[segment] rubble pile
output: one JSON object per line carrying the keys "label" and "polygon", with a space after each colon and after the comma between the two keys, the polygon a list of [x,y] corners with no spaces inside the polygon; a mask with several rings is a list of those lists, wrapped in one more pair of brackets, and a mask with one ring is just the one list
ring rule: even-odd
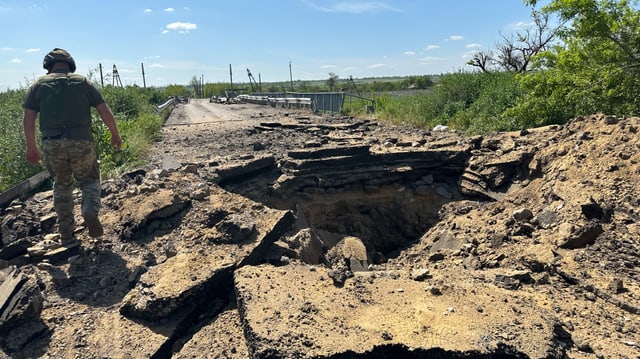
{"label": "rubble pile", "polygon": [[149,165],[102,183],[105,237],[92,242],[81,226],[76,233],[82,245],[68,248],[55,245],[55,217],[50,190],[15,202],[2,210],[0,255],[0,357],[243,358],[461,358],[546,358],[637,357],[640,347],[640,250],[639,119],[598,115],[576,118],[564,125],[470,137],[447,131],[428,131],[379,123],[374,120],[261,111],[248,117],[250,126],[221,130],[206,124],[165,128],[163,141],[152,151]]}

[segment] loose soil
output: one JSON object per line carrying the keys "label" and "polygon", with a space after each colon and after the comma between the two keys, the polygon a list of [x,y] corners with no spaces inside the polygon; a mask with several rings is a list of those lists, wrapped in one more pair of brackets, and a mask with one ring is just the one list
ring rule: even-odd
{"label": "loose soil", "polygon": [[[43,191],[3,209],[0,263],[6,272],[15,267],[39,294],[25,295],[21,321],[0,316],[0,357],[21,358],[502,358],[640,358],[640,181],[640,118],[619,118],[603,115],[576,118],[563,125],[471,137],[378,122],[374,119],[314,114],[306,110],[243,104],[217,104],[195,99],[176,106],[148,155],[149,165],[103,183],[103,220],[106,234],[100,241],[91,240],[81,226],[77,233],[82,245],[56,257],[29,255],[16,250],[34,245],[55,230],[50,191]],[[0,277],[0,296],[12,281],[8,274]]]}

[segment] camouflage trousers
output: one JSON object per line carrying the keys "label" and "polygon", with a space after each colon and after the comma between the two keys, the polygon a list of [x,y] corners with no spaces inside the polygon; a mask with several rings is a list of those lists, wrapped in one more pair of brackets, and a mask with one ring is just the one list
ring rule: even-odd
{"label": "camouflage trousers", "polygon": [[54,182],[53,191],[54,208],[58,216],[58,229],[63,239],[72,238],[75,228],[73,191],[75,179],[82,192],[81,208],[83,216],[89,215],[97,215],[101,205],[101,197],[100,174],[96,154],[95,144],[91,141],[81,140],[57,139],[55,140],[42,140],[42,149],[45,165]]}

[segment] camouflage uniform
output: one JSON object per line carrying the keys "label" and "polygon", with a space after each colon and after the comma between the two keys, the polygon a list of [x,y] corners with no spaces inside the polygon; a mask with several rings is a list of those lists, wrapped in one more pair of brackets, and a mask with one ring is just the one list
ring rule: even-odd
{"label": "camouflage uniform", "polygon": [[81,207],[83,216],[92,215],[97,216],[101,205],[101,194],[100,177],[94,142],[83,140],[57,139],[59,140],[42,140],[42,150],[44,154],[45,166],[54,180],[54,207],[58,216],[58,227],[62,238],[71,238],[75,229],[75,222],[73,213],[74,205],[73,193],[74,185],[74,176],[82,192],[82,202]]}
{"label": "camouflage uniform", "polygon": [[[42,152],[44,156],[45,166],[54,180],[54,207],[58,215],[58,226],[62,239],[73,239],[75,228],[73,191],[75,178],[82,192],[82,214],[89,228],[89,234],[94,237],[102,235],[102,227],[98,218],[101,193],[100,176],[92,130],[91,108],[105,103],[103,97],[86,77],[73,73],[75,69],[75,62],[65,50],[55,49],[45,57],[43,65],[48,71],[47,75],[40,77],[29,89],[23,103],[24,108],[39,113],[40,131],[42,135]],[[54,62],[68,62],[70,68],[62,69],[53,66]]]}

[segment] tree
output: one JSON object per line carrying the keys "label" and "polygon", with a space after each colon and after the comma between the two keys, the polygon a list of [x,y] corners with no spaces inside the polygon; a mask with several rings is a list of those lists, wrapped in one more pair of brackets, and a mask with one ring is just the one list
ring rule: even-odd
{"label": "tree", "polygon": [[173,84],[175,85],[169,85],[165,87],[165,94],[168,96],[187,96],[188,92],[187,88],[183,85],[177,85]]}
{"label": "tree", "polygon": [[431,76],[425,75],[422,76],[410,76],[404,79],[400,84],[400,88],[423,89],[427,89],[434,85]]}
{"label": "tree", "polygon": [[329,88],[329,89],[332,93],[337,84],[338,76],[337,74],[331,72],[330,74],[329,72],[329,79],[327,79],[326,83]]}
{"label": "tree", "polygon": [[194,97],[203,97],[203,85],[200,77],[194,76],[192,76],[190,83],[190,85],[192,89]]}
{"label": "tree", "polygon": [[226,89],[229,89],[231,85],[228,83],[205,83],[204,86],[204,91],[203,96],[204,98],[208,98],[215,95],[223,95]]}
{"label": "tree", "polygon": [[496,63],[493,52],[489,51],[481,51],[474,53],[472,59],[467,62],[467,65],[478,67],[481,71],[486,73],[491,71],[493,67]]}
{"label": "tree", "polygon": [[529,68],[530,63],[535,56],[547,50],[557,36],[558,28],[551,27],[549,20],[551,14],[532,11],[533,25],[518,33],[514,36],[509,36],[501,35],[502,41],[497,44],[496,55],[490,51],[481,51],[474,54],[472,59],[467,62],[467,64],[478,68],[484,72],[489,72],[495,69],[519,73],[526,72]]}
{"label": "tree", "polygon": [[[601,112],[613,115],[637,115],[640,110],[640,103],[638,96],[640,89],[640,13],[637,9],[638,1],[620,0],[553,0],[541,9],[543,13],[556,15],[564,25],[558,33],[562,42],[535,57],[534,69],[539,70],[527,74],[521,78],[521,82],[527,93],[513,111],[514,116],[527,116],[532,124],[564,121],[571,117]],[[525,0],[528,4],[535,5],[538,0]]]}

